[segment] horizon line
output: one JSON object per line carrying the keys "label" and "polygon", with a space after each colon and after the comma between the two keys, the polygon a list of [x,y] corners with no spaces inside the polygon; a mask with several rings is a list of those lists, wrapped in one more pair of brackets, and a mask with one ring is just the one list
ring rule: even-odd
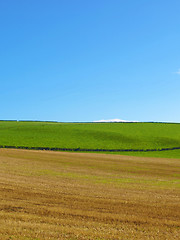
{"label": "horizon line", "polygon": [[10,121],[11,122],[44,122],[61,123],[93,123],[97,124],[106,123],[163,123],[176,124],[180,124],[180,122],[176,122],[160,121],[124,121],[126,120],[120,121],[100,121],[102,120],[96,121],[65,121],[49,120],[25,120],[21,119],[21,120],[12,119],[8,119],[4,120],[5,119],[0,119],[0,122],[6,121],[6,122]]}

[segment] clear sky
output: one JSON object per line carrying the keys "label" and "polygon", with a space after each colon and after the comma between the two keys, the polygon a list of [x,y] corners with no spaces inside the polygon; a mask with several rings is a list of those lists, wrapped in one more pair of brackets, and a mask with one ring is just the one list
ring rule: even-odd
{"label": "clear sky", "polygon": [[6,0],[0,2],[0,100],[1,104],[0,119],[33,120],[82,121],[88,121],[117,118],[126,120],[149,121],[165,121],[180,122],[180,0],[89,0]]}

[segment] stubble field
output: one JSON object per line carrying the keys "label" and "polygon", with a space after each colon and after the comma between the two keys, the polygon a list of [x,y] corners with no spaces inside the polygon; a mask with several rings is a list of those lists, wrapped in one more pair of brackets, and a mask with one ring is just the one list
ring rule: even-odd
{"label": "stubble field", "polygon": [[22,150],[8,149],[0,149],[0,239],[4,240],[9,239],[34,239],[38,240],[55,239],[112,239],[116,240],[121,239],[179,239],[180,229],[180,163],[179,159],[145,158],[105,154],[83,153],[75,153]]}

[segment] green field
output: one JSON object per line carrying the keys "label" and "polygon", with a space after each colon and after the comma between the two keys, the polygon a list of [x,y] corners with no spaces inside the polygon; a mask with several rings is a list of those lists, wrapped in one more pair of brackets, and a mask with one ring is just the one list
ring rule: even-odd
{"label": "green field", "polygon": [[[32,147],[66,148],[95,149],[156,149],[180,147],[180,124],[168,123],[67,123],[45,122],[0,121],[0,145],[3,146],[16,146],[14,147],[22,146],[31,148]],[[171,150],[173,151],[153,152],[121,152],[118,154],[124,154],[142,156],[170,157],[179,158],[180,156],[180,150]]]}

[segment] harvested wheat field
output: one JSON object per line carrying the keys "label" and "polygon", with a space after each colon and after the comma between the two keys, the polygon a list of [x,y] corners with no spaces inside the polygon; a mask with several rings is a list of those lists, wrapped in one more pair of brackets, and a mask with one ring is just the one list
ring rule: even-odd
{"label": "harvested wheat field", "polygon": [[166,240],[179,239],[180,233],[180,159],[146,158],[104,154],[84,153],[77,153],[38,151],[7,149],[0,149],[0,239],[4,240],[9,239],[31,239],[35,240],[58,239],[82,239],[86,240],[91,239],[112,239],[116,240],[121,239],[161,239]]}

